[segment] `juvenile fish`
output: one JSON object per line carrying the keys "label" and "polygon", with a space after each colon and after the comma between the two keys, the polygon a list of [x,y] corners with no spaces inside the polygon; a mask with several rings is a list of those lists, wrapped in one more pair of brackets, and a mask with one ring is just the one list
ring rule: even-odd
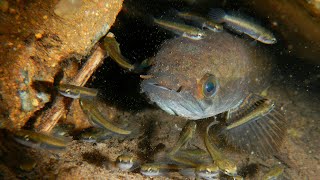
{"label": "juvenile fish", "polygon": [[116,135],[112,132],[103,128],[90,128],[86,129],[81,132],[76,136],[80,141],[87,142],[99,142],[110,138],[115,136]]}
{"label": "juvenile fish", "polygon": [[181,132],[178,140],[174,147],[169,154],[169,155],[173,155],[174,154],[187,142],[192,138],[195,132],[197,126],[195,122],[193,121],[189,121],[184,127]]}
{"label": "juvenile fish", "polygon": [[72,98],[75,99],[90,97],[96,97],[98,93],[98,91],[97,89],[89,88],[78,86],[73,85],[69,84],[61,84],[58,86],[58,90],[60,94],[66,97]]}
{"label": "juvenile fish", "polygon": [[219,168],[221,171],[228,175],[232,176],[236,176],[237,174],[237,168],[236,164],[223,155],[215,145],[210,142],[209,137],[209,130],[212,124],[210,124],[207,128],[207,129],[204,135],[204,142],[206,147],[214,162]]}
{"label": "juvenile fish", "polygon": [[95,100],[87,99],[80,99],[80,105],[83,111],[88,117],[95,126],[104,128],[115,133],[125,135],[131,134],[131,131],[125,130],[118,127],[109,122],[99,111],[96,106],[96,103],[93,101]]}
{"label": "juvenile fish", "polygon": [[199,165],[195,170],[195,175],[200,178],[207,179],[215,180],[215,179],[219,180],[219,168],[218,166],[214,164],[209,164],[211,165]]}
{"label": "juvenile fish", "polygon": [[147,163],[142,165],[140,170],[141,174],[145,175],[146,176],[150,176],[152,177],[157,176],[161,176],[165,175],[170,172],[175,171],[177,171],[181,169],[182,168],[176,165],[169,164],[165,164],[151,163]]}
{"label": "juvenile fish", "polygon": [[284,171],[284,167],[280,165],[278,165],[273,167],[272,167],[269,172],[266,173],[262,178],[262,180],[275,180],[280,179],[280,178],[282,175]]}
{"label": "juvenile fish", "polygon": [[187,12],[178,12],[177,15],[182,18],[187,20],[195,22],[201,26],[202,28],[206,28],[214,32],[219,32],[223,31],[223,25],[215,22],[210,19],[205,18],[199,15]]}
{"label": "juvenile fish", "polygon": [[55,137],[45,134],[38,133],[33,131],[25,130],[20,130],[13,133],[13,135],[14,139],[19,143],[32,148],[42,148],[52,150],[60,150],[66,148],[68,142],[65,140],[64,139]]}
{"label": "juvenile fish", "polygon": [[244,17],[239,14],[233,12],[227,13],[224,10],[220,9],[214,9],[210,10],[209,15],[215,22],[220,23],[225,23],[225,26],[230,29],[240,34],[244,33],[245,34],[253,38],[254,39],[266,44],[273,44],[277,42],[277,41],[274,35],[270,31],[265,28],[254,22],[249,20],[249,19]]}
{"label": "juvenile fish", "polygon": [[154,23],[163,28],[173,32],[178,35],[180,35],[183,37],[185,37],[194,40],[199,40],[204,38],[205,36],[205,32],[200,29],[184,24],[179,23],[165,20],[157,19],[154,18]]}
{"label": "juvenile fish", "polygon": [[121,53],[119,46],[119,44],[114,37],[115,36],[111,33],[108,33],[106,37],[104,39],[104,47],[108,53],[109,56],[120,66],[130,71],[134,70],[135,66],[129,63],[129,62]]}
{"label": "juvenile fish", "polygon": [[263,116],[267,115],[268,113],[272,111],[275,106],[274,102],[270,100],[265,100],[260,104],[253,110],[250,112],[245,114],[242,118],[231,124],[226,127],[227,130],[229,130],[242,125],[251,121],[255,120],[260,117]]}
{"label": "juvenile fish", "polygon": [[116,166],[120,169],[124,171],[127,171],[132,170],[136,167],[137,167],[139,163],[138,164],[138,160],[134,157],[130,155],[126,154],[121,154],[123,155],[118,156],[116,160]]}

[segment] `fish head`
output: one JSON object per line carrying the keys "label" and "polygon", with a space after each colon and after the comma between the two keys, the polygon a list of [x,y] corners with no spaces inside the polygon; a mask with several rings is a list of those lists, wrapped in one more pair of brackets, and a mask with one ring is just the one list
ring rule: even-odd
{"label": "fish head", "polygon": [[228,175],[231,176],[236,176],[237,174],[237,166],[231,161],[227,159],[224,159],[216,161],[217,165],[223,173]]}
{"label": "fish head", "polygon": [[199,29],[199,31],[188,33],[183,33],[183,35],[181,36],[189,38],[193,40],[200,40],[204,38],[205,38],[206,35],[204,31],[200,31]]}
{"label": "fish head", "polygon": [[266,33],[261,35],[258,37],[258,40],[266,44],[274,44],[278,41],[277,40],[273,35],[273,34]]}
{"label": "fish head", "polygon": [[[212,74],[206,73],[200,78],[195,78],[189,77],[183,74],[170,74],[161,73],[157,74],[154,74],[152,79],[148,79],[142,82],[142,91],[146,93],[153,102],[156,102],[157,105],[168,113],[174,115],[181,116],[190,119],[200,119],[211,116],[218,113],[215,110],[221,109],[222,102],[220,88],[219,84],[219,80]],[[211,108],[216,107],[218,108]]]}
{"label": "fish head", "polygon": [[[251,56],[250,46],[244,45],[245,42],[227,33],[222,32],[220,33],[208,33],[206,37],[200,41],[196,41],[186,38],[177,38],[166,42],[154,58],[154,63],[148,73],[152,78],[144,79],[141,84],[141,91],[146,94],[149,99],[169,114],[176,115],[193,120],[201,119],[211,117],[235,107],[240,104],[247,94],[249,88],[248,83],[254,79],[255,74],[250,67],[258,66],[258,63],[250,64],[252,60],[259,60],[259,57]],[[259,53],[254,52],[255,55]]]}

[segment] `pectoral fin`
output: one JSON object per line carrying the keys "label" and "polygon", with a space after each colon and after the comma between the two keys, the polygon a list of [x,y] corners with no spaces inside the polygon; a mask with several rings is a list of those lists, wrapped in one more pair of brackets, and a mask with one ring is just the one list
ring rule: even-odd
{"label": "pectoral fin", "polygon": [[229,113],[225,128],[220,133],[226,140],[230,144],[241,150],[261,156],[265,156],[270,154],[275,153],[280,146],[282,142],[283,138],[285,134],[285,130],[287,126],[286,121],[283,110],[276,104],[270,100],[257,95],[249,95],[243,102],[239,107],[240,108]]}

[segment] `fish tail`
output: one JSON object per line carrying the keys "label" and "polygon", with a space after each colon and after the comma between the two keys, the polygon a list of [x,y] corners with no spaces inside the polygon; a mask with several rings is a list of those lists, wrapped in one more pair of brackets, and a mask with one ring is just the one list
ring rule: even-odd
{"label": "fish tail", "polygon": [[214,22],[219,23],[223,23],[226,15],[227,15],[225,11],[223,9],[217,8],[213,8],[212,10],[211,8],[208,14],[209,18],[211,18]]}

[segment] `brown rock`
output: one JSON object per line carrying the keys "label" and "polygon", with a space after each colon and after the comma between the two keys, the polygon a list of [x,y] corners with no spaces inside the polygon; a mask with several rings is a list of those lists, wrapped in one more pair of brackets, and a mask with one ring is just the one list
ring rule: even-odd
{"label": "brown rock", "polygon": [[[117,15],[121,8],[122,0],[82,1],[75,6],[70,6],[72,13],[62,14],[56,13],[59,8],[56,0],[38,2],[24,3],[25,8],[16,8],[17,14],[12,14],[0,12],[0,55],[0,90],[1,94],[0,99],[0,112],[1,126],[7,128],[12,129],[21,128],[33,114],[36,111],[42,108],[46,102],[50,101],[50,95],[36,90],[32,85],[37,80],[53,82],[55,76],[62,67],[61,62],[72,57],[79,59],[89,54],[92,48],[101,37],[105,35],[114,22]],[[20,7],[20,4],[13,4],[12,7]],[[71,78],[72,74],[66,74],[67,78]],[[35,102],[40,102],[35,106]],[[23,3],[19,1],[15,3]]]}

